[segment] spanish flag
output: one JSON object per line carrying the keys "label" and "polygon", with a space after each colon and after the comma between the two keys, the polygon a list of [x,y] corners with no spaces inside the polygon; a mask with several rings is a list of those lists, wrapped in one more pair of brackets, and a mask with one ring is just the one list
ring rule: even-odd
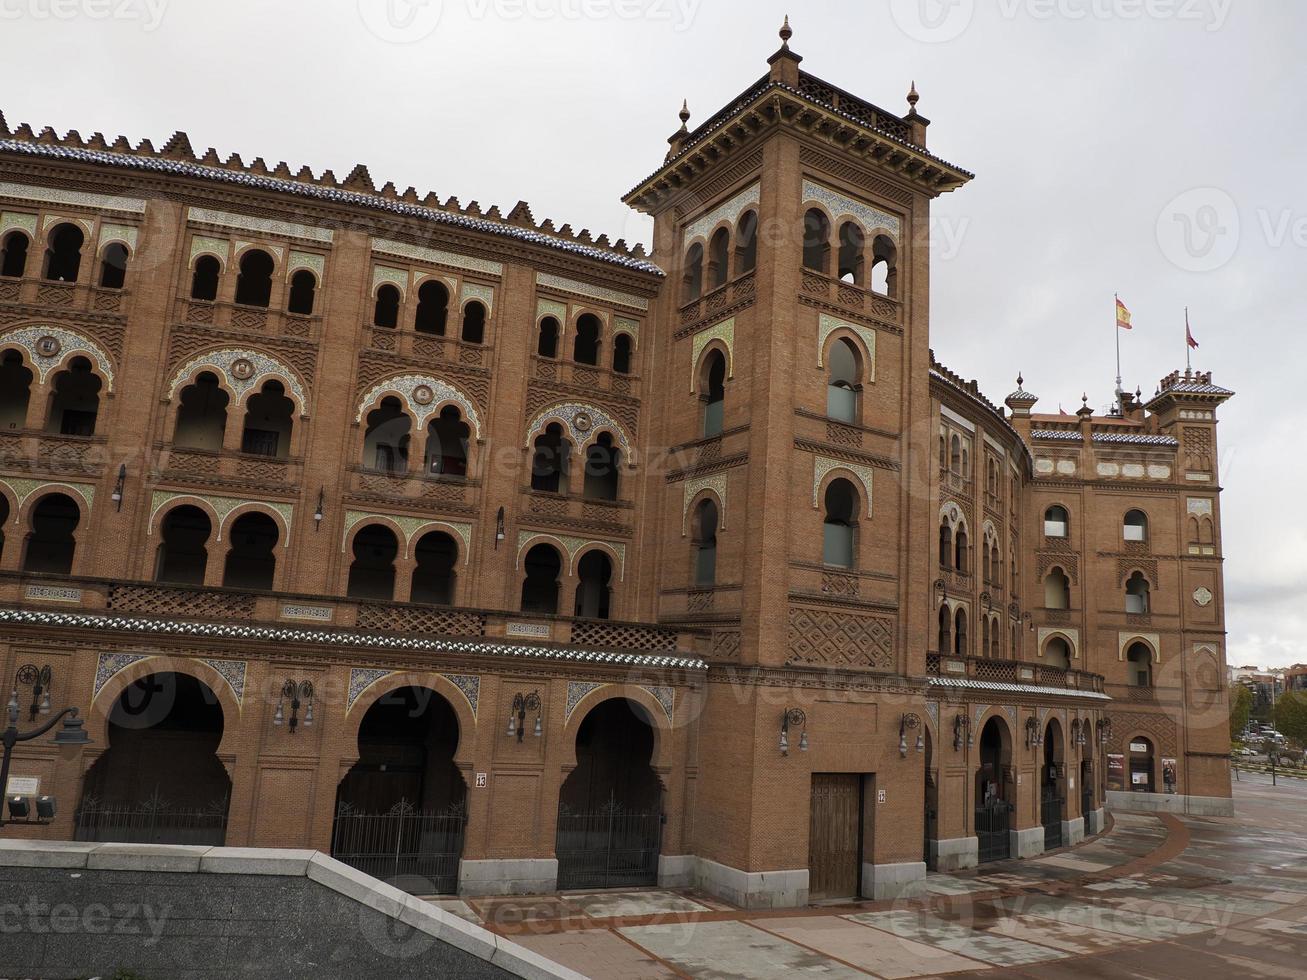
{"label": "spanish flag", "polygon": [[1118,329],[1132,330],[1132,314],[1118,296],[1116,300],[1117,322]]}

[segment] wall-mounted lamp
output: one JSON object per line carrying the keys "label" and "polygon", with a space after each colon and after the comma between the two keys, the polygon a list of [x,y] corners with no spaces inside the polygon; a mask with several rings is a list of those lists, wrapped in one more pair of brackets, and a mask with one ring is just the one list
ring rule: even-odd
{"label": "wall-mounted lamp", "polygon": [[992,595],[987,591],[980,594],[980,600],[987,614],[993,611]]}
{"label": "wall-mounted lamp", "polygon": [[945,580],[941,578],[934,582],[933,588],[936,599],[936,604],[940,603],[947,597],[947,584]]}
{"label": "wall-mounted lamp", "polygon": [[793,726],[801,729],[799,744],[799,752],[807,752],[809,744],[808,735],[806,731],[806,714],[801,708],[789,708],[784,712],[780,734],[780,751],[783,756],[789,756],[789,729]]}
{"label": "wall-mounted lamp", "polygon": [[314,692],[313,685],[307,680],[297,683],[289,679],[282,685],[281,694],[273,718],[273,726],[280,726],[285,722],[284,709],[284,702],[290,700],[291,712],[288,727],[290,734],[294,734],[300,722],[299,713],[301,707],[305,708],[303,723],[304,727],[311,727],[313,723],[313,702]]}
{"label": "wall-mounted lamp", "polygon": [[529,694],[519,693],[515,695],[510,712],[506,734],[510,737],[515,735],[519,744],[524,740],[526,712],[531,711],[537,712],[534,727],[534,737],[540,738],[543,734],[542,719],[540,712],[541,700],[537,690]]}
{"label": "wall-mounted lamp", "polygon": [[959,713],[954,720],[954,751],[960,751],[963,745],[964,739],[967,746],[970,747],[974,745],[974,738],[971,731],[970,717],[964,713]]}
{"label": "wall-mounted lamp", "polygon": [[1112,724],[1110,719],[1099,719],[1096,726],[1100,745],[1106,746],[1110,740],[1112,735]]}
{"label": "wall-mounted lamp", "polygon": [[500,507],[497,512],[496,523],[495,543],[494,547],[496,551],[499,543],[505,539],[505,512],[503,507]]}
{"label": "wall-mounted lamp", "polygon": [[120,512],[124,494],[126,474],[126,465],[122,462],[119,469],[114,488],[111,495],[111,500],[115,503],[116,511]]}
{"label": "wall-mounted lamp", "polygon": [[911,731],[918,731],[916,739],[916,748],[918,753],[924,752],[924,733],[920,732],[921,720],[917,714],[909,712],[901,716],[899,750],[902,758],[906,758],[908,751],[907,735]]}
{"label": "wall-mounted lamp", "polygon": [[28,687],[32,688],[32,698],[29,710],[29,721],[35,720],[40,715],[48,715],[51,710],[52,669],[49,665],[39,668],[32,664],[26,664],[18,668],[15,677],[16,683],[13,708],[17,708],[17,687]]}
{"label": "wall-mounted lamp", "polygon": [[1035,627],[1032,614],[1029,612],[1022,613],[1022,620],[1025,624],[1028,631],[1033,632],[1035,631]]}
{"label": "wall-mounted lamp", "polygon": [[317,504],[313,517],[315,524],[315,532],[319,530],[321,524],[324,519],[325,495],[325,488],[320,488]]}
{"label": "wall-mounted lamp", "polygon": [[1031,749],[1039,747],[1042,743],[1042,739],[1040,735],[1038,721],[1033,717],[1028,717],[1025,725],[1026,735],[1026,748]]}

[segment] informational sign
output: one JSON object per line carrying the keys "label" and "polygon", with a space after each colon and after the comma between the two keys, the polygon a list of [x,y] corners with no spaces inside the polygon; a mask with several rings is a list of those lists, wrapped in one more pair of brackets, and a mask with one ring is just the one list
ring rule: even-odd
{"label": "informational sign", "polygon": [[1177,760],[1173,758],[1162,758],[1162,767],[1163,781],[1165,788],[1168,793],[1176,793],[1177,789],[1178,777]]}
{"label": "informational sign", "polygon": [[486,788],[488,779],[486,773],[480,772],[475,774],[475,788]]}
{"label": "informational sign", "polygon": [[1142,742],[1130,742],[1130,751],[1133,753],[1147,754],[1150,750],[1148,743]]}
{"label": "informational sign", "polygon": [[1132,784],[1137,786],[1142,785],[1146,786],[1149,781],[1149,774],[1146,772],[1134,772],[1131,774],[1132,778]]}
{"label": "informational sign", "polygon": [[1109,789],[1120,790],[1124,789],[1125,769],[1125,756],[1120,754],[1107,754],[1107,772]]}
{"label": "informational sign", "polygon": [[16,796],[39,796],[40,778],[36,776],[11,776],[8,781],[5,795],[9,797]]}
{"label": "informational sign", "polygon": [[877,792],[877,803],[885,803],[887,800],[887,794],[885,789],[879,789]]}

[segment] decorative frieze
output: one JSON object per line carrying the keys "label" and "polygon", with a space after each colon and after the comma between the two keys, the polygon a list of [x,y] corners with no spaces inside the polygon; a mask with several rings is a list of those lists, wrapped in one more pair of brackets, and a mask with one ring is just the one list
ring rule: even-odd
{"label": "decorative frieze", "polygon": [[195,235],[191,240],[188,268],[194,267],[197,257],[204,254],[212,255],[219,260],[221,268],[225,271],[227,267],[230,251],[230,243],[224,239]]}
{"label": "decorative frieze", "polygon": [[108,355],[97,342],[81,334],[63,327],[39,324],[30,324],[0,335],[0,346],[17,346],[27,351],[40,383],[44,384],[52,371],[66,362],[71,354],[83,354],[93,361],[98,372],[103,378],[107,393],[114,390],[114,370]]}
{"label": "decorative frieze", "polygon": [[486,307],[487,315],[493,314],[494,304],[494,291],[491,287],[480,284],[464,282],[462,286],[460,297],[460,307],[471,301],[479,301]]}
{"label": "decorative frieze", "polygon": [[117,241],[126,244],[131,252],[135,253],[137,246],[138,229],[134,226],[110,223],[101,223],[97,246],[101,248],[108,243]]}
{"label": "decorative frieze", "polygon": [[604,410],[596,406],[584,403],[569,402],[556,405],[539,412],[527,427],[526,446],[530,447],[533,441],[549,422],[558,421],[564,426],[574,447],[579,450],[595,439],[597,434],[606,431],[612,435],[622,451],[623,461],[632,466],[636,463],[632,456],[632,444],[623,426]]}
{"label": "decorative frieze", "polygon": [[372,252],[407,259],[414,262],[445,266],[500,277],[503,270],[502,264],[497,262],[385,239],[373,239],[372,244]]}
{"label": "decorative frieze", "polygon": [[691,503],[698,494],[705,490],[712,490],[720,502],[718,518],[719,528],[724,530],[726,526],[727,494],[727,476],[724,472],[709,476],[685,480],[683,487],[683,520],[682,535],[686,536],[689,508]]}
{"label": "decorative frieze", "polygon": [[309,416],[309,403],[306,388],[298,372],[280,360],[262,352],[243,348],[230,348],[210,351],[193,358],[182,366],[174,375],[169,387],[169,399],[176,397],[179,387],[191,381],[200,370],[211,370],[219,374],[235,396],[235,403],[239,404],[249,392],[260,390],[266,381],[275,379],[284,385],[288,396],[294,400],[302,417]]}
{"label": "decorative frieze", "polygon": [[614,321],[613,331],[614,335],[625,333],[631,336],[633,347],[638,347],[639,339],[639,330],[640,326],[639,321],[630,318],[617,316]]}
{"label": "decorative frieze", "polygon": [[695,392],[698,379],[697,375],[700,356],[709,343],[719,339],[727,349],[726,368],[727,379],[733,378],[733,351],[735,318],[731,317],[696,333],[692,339],[690,389],[691,395]]}
{"label": "decorative frieze", "polygon": [[146,200],[138,198],[108,195],[0,181],[0,196],[25,201],[32,201],[69,206],[97,211],[109,211],[142,215],[146,208]]}
{"label": "decorative frieze", "polygon": [[319,284],[323,282],[325,266],[325,259],[322,255],[293,250],[291,250],[287,267],[287,274],[288,278],[298,271],[306,269],[314,274]]}
{"label": "decorative frieze", "polygon": [[578,705],[588,694],[607,685],[597,682],[569,681],[568,686],[564,721],[565,725]]}
{"label": "decorative frieze", "polygon": [[900,219],[880,209],[848,197],[836,191],[810,180],[805,180],[803,184],[804,204],[816,203],[823,206],[837,227],[844,219],[852,218],[861,225],[869,240],[878,233],[887,234],[897,242],[902,238]]}
{"label": "decorative frieze", "polygon": [[36,479],[5,477],[0,479],[0,484],[8,487],[15,498],[16,505],[13,517],[15,523],[21,520],[23,507],[27,499],[39,491],[52,490],[67,490],[80,497],[88,510],[92,508],[97,488],[92,484]]}
{"label": "decorative frieze", "polygon": [[402,295],[406,293],[409,280],[409,273],[405,270],[382,266],[375,266],[373,272],[371,290],[374,294],[380,285],[387,283],[395,285]]}
{"label": "decorative frieze", "polygon": [[220,675],[227,683],[236,699],[238,704],[243,704],[243,696],[247,671],[247,663],[243,661],[207,659],[202,661]]}
{"label": "decorative frieze", "polygon": [[876,332],[871,328],[824,313],[819,317],[819,325],[817,351],[817,363],[819,368],[824,367],[825,344],[830,335],[838,330],[845,329],[851,331],[861,339],[865,345],[868,357],[865,373],[868,383],[875,382],[876,342]]}
{"label": "decorative frieze", "polygon": [[871,516],[873,504],[872,486],[873,482],[873,470],[867,466],[823,456],[815,456],[814,461],[813,494],[813,505],[815,509],[820,506],[819,496],[822,483],[826,476],[834,470],[844,470],[855,476],[862,485],[866,496],[867,516]]}
{"label": "decorative frieze", "polygon": [[395,394],[403,401],[417,429],[425,429],[428,420],[448,404],[455,404],[460,410],[464,421],[469,425],[473,438],[480,439],[481,429],[480,415],[470,397],[457,387],[439,378],[427,375],[408,374],[390,378],[377,384],[363,396],[356,411],[355,422],[361,422],[365,412],[371,409],[383,395]]}
{"label": "decorative frieze", "polygon": [[0,213],[0,237],[12,230],[22,230],[32,239],[36,239],[37,231],[37,216],[33,214],[6,211]]}
{"label": "decorative frieze", "polygon": [[584,550],[594,547],[607,548],[614,552],[618,559],[619,571],[619,580],[624,580],[624,572],[626,553],[625,543],[583,538],[540,531],[521,530],[518,537],[517,560],[515,567],[520,567],[525,547],[530,542],[536,539],[546,539],[555,541],[562,545],[567,553],[569,574],[574,567],[577,556]]}
{"label": "decorative frieze", "polygon": [[536,280],[538,286],[643,311],[647,311],[649,307],[649,300],[634,295],[546,273],[537,273]]}
{"label": "decorative frieze", "polygon": [[99,654],[92,696],[92,701],[96,698],[107,683],[120,672],[136,663],[150,658],[146,655],[121,653],[103,653]]}
{"label": "decorative frieze", "polygon": [[417,536],[433,530],[448,530],[457,534],[463,543],[463,554],[464,564],[470,563],[473,524],[421,516],[384,514],[371,512],[346,511],[341,550],[345,551],[351,531],[362,522],[371,521],[391,524],[399,529],[403,537],[403,557],[408,559]]}
{"label": "decorative frieze", "polygon": [[264,236],[298,239],[331,245],[335,236],[331,229],[272,219],[241,215],[210,209],[190,207],[187,213],[188,220],[196,223],[255,233]]}
{"label": "decorative frieze", "polygon": [[755,182],[735,196],[687,225],[684,234],[684,240],[687,246],[700,239],[706,239],[718,225],[724,222],[733,230],[742,214],[751,207],[757,207],[760,200],[760,184]]}
{"label": "decorative frieze", "polygon": [[292,503],[200,494],[177,491],[156,490],[152,492],[150,518],[147,528],[147,535],[152,534],[156,519],[161,510],[174,501],[181,499],[201,501],[209,507],[217,518],[215,542],[223,541],[223,531],[231,514],[244,507],[266,508],[279,516],[285,531],[281,544],[283,548],[289,548],[294,508]]}

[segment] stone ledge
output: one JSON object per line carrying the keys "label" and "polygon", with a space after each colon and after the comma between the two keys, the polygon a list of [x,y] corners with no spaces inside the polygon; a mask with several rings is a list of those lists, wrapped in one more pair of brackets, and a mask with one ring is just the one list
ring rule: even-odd
{"label": "stone ledge", "polygon": [[801,869],[758,872],[747,872],[698,856],[695,868],[695,886],[742,909],[802,907],[808,905],[809,869]]}
{"label": "stone ledge", "polygon": [[875,865],[868,863],[862,864],[862,897],[877,901],[883,901],[906,897],[923,897],[926,893],[925,883],[927,868],[925,862],[905,862]]}
{"label": "stone ledge", "polygon": [[946,873],[978,867],[979,860],[978,837],[966,837],[952,839],[934,840],[929,841],[931,859],[937,873]]}
{"label": "stone ledge", "polygon": [[1160,813],[1183,814],[1197,816],[1211,816],[1234,817],[1233,798],[1188,796],[1173,794],[1139,793],[1108,790],[1106,804],[1114,810]]}
{"label": "stone ledge", "polygon": [[1013,830],[1009,831],[1011,846],[1011,857],[1019,859],[1024,859],[1034,857],[1044,853],[1044,846],[1045,832],[1042,825],[1021,830]]}

